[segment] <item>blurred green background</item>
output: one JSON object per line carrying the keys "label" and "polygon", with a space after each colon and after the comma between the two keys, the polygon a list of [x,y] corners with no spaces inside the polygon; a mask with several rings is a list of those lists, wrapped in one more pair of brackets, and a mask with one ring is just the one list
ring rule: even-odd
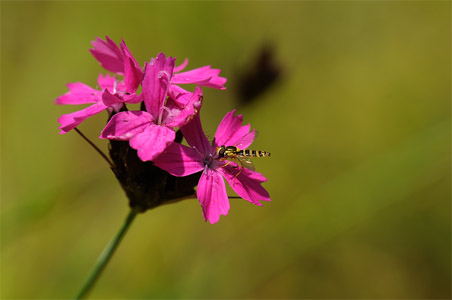
{"label": "blurred green background", "polygon": [[[272,201],[259,208],[241,199],[231,199],[231,212],[214,225],[204,222],[197,199],[160,207],[138,217],[90,297],[102,299],[197,298],[451,298],[451,158],[451,3],[447,1],[293,2],[43,2],[1,1],[1,297],[14,299],[71,298],[78,291],[103,248],[118,230],[128,211],[127,200],[107,165],[75,132],[59,135],[57,117],[77,108],[53,105],[54,99],[67,91],[66,83],[79,81],[95,86],[101,68],[88,51],[91,39],[108,35],[117,42],[123,37],[140,64],[161,52],[183,59],[190,58],[189,69],[209,64],[222,70],[222,75],[229,79],[226,91],[204,89],[205,100],[202,115],[204,127],[211,137],[224,114],[235,108],[261,133],[252,148],[273,152],[270,158],[254,160],[257,170],[265,174]],[[265,44],[274,46],[274,62],[283,70],[280,79],[250,105],[239,105],[237,98],[238,74],[249,68]],[[106,152],[107,143],[97,138],[107,118],[102,114],[85,121],[79,128]]]}

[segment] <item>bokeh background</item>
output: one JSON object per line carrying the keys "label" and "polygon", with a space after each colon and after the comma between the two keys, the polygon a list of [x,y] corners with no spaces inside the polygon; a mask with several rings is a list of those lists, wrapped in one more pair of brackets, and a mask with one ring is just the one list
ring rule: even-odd
{"label": "bokeh background", "polygon": [[[108,35],[118,42],[123,37],[140,64],[161,52],[183,59],[190,58],[189,69],[210,64],[229,79],[226,91],[204,89],[203,124],[210,136],[225,113],[235,108],[261,133],[252,148],[273,152],[270,158],[254,160],[257,169],[269,179],[265,185],[273,199],[259,208],[241,199],[231,199],[231,212],[214,225],[204,222],[198,200],[190,200],[158,208],[138,216],[90,297],[99,299],[206,298],[386,298],[447,299],[451,297],[451,148],[451,3],[447,1],[229,2],[49,2],[1,1],[1,297],[5,299],[72,298],[78,291],[103,248],[118,230],[128,211],[126,198],[107,165],[93,149],[74,132],[59,136],[57,117],[77,108],[56,106],[53,99],[67,91],[66,83],[80,81],[94,86],[102,69],[88,51],[91,39]],[[106,152],[107,143],[96,138],[106,121],[106,115],[99,115],[81,124],[80,129]],[[243,101],[244,92],[248,76],[266,84],[248,101]]]}

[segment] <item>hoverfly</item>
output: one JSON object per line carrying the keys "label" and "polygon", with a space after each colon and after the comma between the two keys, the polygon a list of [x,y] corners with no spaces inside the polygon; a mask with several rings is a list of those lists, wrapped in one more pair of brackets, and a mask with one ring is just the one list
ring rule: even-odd
{"label": "hoverfly", "polygon": [[257,131],[253,130],[246,135],[242,138],[240,143],[235,145],[228,146],[224,145],[217,147],[217,153],[218,160],[229,160],[223,167],[227,165],[232,161],[236,163],[239,167],[239,172],[235,176],[234,181],[239,176],[242,171],[244,167],[253,171],[255,170],[254,163],[249,159],[252,157],[266,157],[271,155],[271,153],[266,151],[254,150],[249,150],[247,149],[243,150],[238,147],[242,146],[247,147],[255,138],[257,134]]}
{"label": "hoverfly", "polygon": [[239,148],[247,148],[254,140],[258,134],[257,130],[253,130],[241,138],[239,144],[229,145],[223,145],[217,148],[217,155],[219,160],[224,160],[235,161],[237,164],[247,168],[254,171],[255,169],[254,165],[250,159],[250,157],[262,157],[271,156],[270,152],[265,151],[253,150],[249,150],[247,149],[243,150]]}
{"label": "hoverfly", "polygon": [[217,147],[216,153],[219,160],[229,160],[223,167],[228,165],[232,161],[236,163],[239,167],[239,172],[235,176],[234,181],[239,176],[242,171],[244,167],[253,171],[255,170],[254,163],[249,159],[252,157],[264,157],[272,155],[270,152],[257,150],[240,149],[240,147],[246,148],[253,142],[256,137],[258,132],[254,130],[244,136],[240,139],[240,143],[233,145],[228,146],[224,145]]}
{"label": "hoverfly", "polygon": [[234,146],[227,146],[223,145],[217,149],[217,154],[220,160],[222,159],[227,160],[233,160],[237,162],[242,166],[254,171],[255,169],[254,165],[250,159],[252,157],[264,157],[272,155],[270,152],[257,150],[247,150],[249,149],[242,150]]}

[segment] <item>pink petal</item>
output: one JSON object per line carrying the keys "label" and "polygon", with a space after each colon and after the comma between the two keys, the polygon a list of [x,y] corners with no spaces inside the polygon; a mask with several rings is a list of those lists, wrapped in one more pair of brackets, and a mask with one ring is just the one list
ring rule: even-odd
{"label": "pink petal", "polygon": [[179,72],[185,68],[188,64],[189,61],[188,58],[185,58],[184,62],[181,65],[177,66],[174,67],[173,72]]}
{"label": "pink petal", "polygon": [[124,83],[125,87],[124,91],[130,93],[134,93],[137,89],[141,82],[143,78],[143,72],[140,66],[135,59],[127,47],[123,40],[120,45],[123,52],[124,64]]}
{"label": "pink petal", "polygon": [[60,105],[65,104],[73,105],[99,102],[101,99],[101,91],[96,90],[83,83],[78,82],[76,83],[68,83],[67,86],[70,91],[61,96],[56,99],[55,103]]}
{"label": "pink petal", "polygon": [[107,88],[102,95],[102,101],[106,106],[110,107],[116,104],[119,104],[123,102],[123,99],[117,94],[111,94]]}
{"label": "pink petal", "polygon": [[175,138],[175,133],[173,129],[163,126],[156,125],[151,123],[143,132],[137,135],[130,140],[130,146],[138,151],[139,158],[143,161],[151,161],[164,151],[167,147],[173,143]]}
{"label": "pink petal", "polygon": [[100,73],[97,80],[98,84],[102,90],[109,89],[110,91],[114,91],[117,84],[117,80],[115,77],[108,74],[105,75],[101,74]]}
{"label": "pink petal", "polygon": [[136,95],[134,92],[133,94],[117,93],[114,94],[110,93],[108,89],[106,89],[102,95],[102,101],[105,105],[109,107],[113,107],[116,112],[117,112],[123,107],[123,103],[131,103],[133,104],[140,103],[143,99],[142,95]]}
{"label": "pink petal", "polygon": [[[209,84],[204,85],[204,86],[219,89],[226,89],[225,85],[227,81],[227,78],[222,77],[218,76],[215,76],[210,79]],[[219,68],[218,71],[220,71]]]}
{"label": "pink petal", "polygon": [[186,90],[176,85],[170,84],[169,90],[168,94],[171,99],[178,104],[181,108],[187,105],[191,98],[193,93]]}
{"label": "pink petal", "polygon": [[122,94],[121,96],[123,100],[123,102],[128,103],[134,104],[139,103],[143,101],[143,94],[137,95],[134,93],[132,94]]}
{"label": "pink petal", "polygon": [[166,99],[174,65],[175,59],[171,57],[166,58],[164,54],[160,53],[155,59],[151,60],[150,64],[146,63],[144,79],[142,84],[143,88],[144,99],[146,110],[150,113],[157,119],[160,113],[160,111]]}
{"label": "pink petal", "polygon": [[96,40],[91,42],[94,48],[89,50],[93,56],[97,59],[101,66],[107,70],[120,75],[124,74],[124,67],[123,56],[120,48],[116,44],[115,42],[111,40],[107,35],[106,37],[106,41],[104,41],[100,38],[96,37]]}
{"label": "pink petal", "polygon": [[202,174],[198,184],[197,192],[197,196],[201,204],[203,210],[203,214],[206,221],[209,220],[210,223],[213,224],[219,221],[220,215],[227,215],[230,207],[225,185],[223,178],[220,174],[210,169],[206,169]]}
{"label": "pink petal", "polygon": [[261,206],[263,205],[258,201],[271,201],[270,197],[268,193],[260,184],[268,180],[261,174],[257,172],[244,168],[235,168],[230,165],[227,166],[222,168],[218,168],[217,171],[221,173],[235,192],[241,197],[246,200],[256,205]]}
{"label": "pink petal", "polygon": [[195,150],[191,148],[181,144],[177,143],[173,143],[162,153],[158,157],[153,160],[154,164],[174,176],[187,176],[203,170],[203,157]]}
{"label": "pink petal", "polygon": [[171,82],[173,84],[195,84],[213,88],[221,89],[225,89],[224,85],[228,79],[218,76],[221,71],[220,69],[213,69],[209,66],[205,66],[203,67],[184,72],[180,73],[174,74]]}
{"label": "pink petal", "polygon": [[92,105],[84,109],[69,114],[65,114],[60,117],[58,121],[61,125],[59,128],[61,129],[60,134],[63,134],[68,132],[76,127],[86,119],[108,108],[101,102]]}
{"label": "pink petal", "polygon": [[[124,93],[125,86],[123,81],[117,81],[115,77],[108,74],[104,76],[101,74],[98,78],[98,83],[100,87],[105,90],[111,91],[115,93],[109,93],[120,99],[120,102],[131,103],[139,103],[143,101],[143,97],[142,94],[138,95],[134,93],[128,94],[130,93]],[[106,105],[111,105],[118,102],[116,101],[118,100],[110,99],[112,101],[105,100],[103,97],[102,100]],[[104,96],[102,92],[102,97]]]}
{"label": "pink petal", "polygon": [[152,116],[149,113],[141,111],[126,111],[124,112],[120,112],[114,115],[107,124],[105,128],[101,132],[100,138],[105,139],[121,140],[124,141],[129,140],[133,137],[145,131],[147,127],[149,127],[153,120]]}
{"label": "pink petal", "polygon": [[193,116],[198,113],[201,107],[202,103],[202,91],[200,86],[197,86],[189,101],[182,110],[174,110],[178,113],[166,118],[163,123],[170,127],[180,127],[185,125],[192,120]]}
{"label": "pink petal", "polygon": [[214,151],[211,146],[208,140],[203,131],[200,119],[199,114],[196,114],[192,120],[192,121],[187,124],[181,128],[182,133],[187,142],[191,147],[195,149],[204,156],[208,155]]}
{"label": "pink petal", "polygon": [[242,149],[246,149],[253,141],[255,136],[255,132],[254,130],[250,132],[250,126],[249,124],[242,126],[243,119],[243,115],[234,116],[235,110],[227,113],[223,119],[220,123],[215,134],[215,141],[218,146],[226,145],[227,146],[236,146]]}

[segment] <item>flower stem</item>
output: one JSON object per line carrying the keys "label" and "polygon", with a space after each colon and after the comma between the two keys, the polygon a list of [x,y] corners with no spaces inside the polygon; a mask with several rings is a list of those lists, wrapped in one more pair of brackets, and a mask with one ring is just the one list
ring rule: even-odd
{"label": "flower stem", "polygon": [[131,224],[138,212],[132,208],[127,216],[125,221],[119,231],[113,239],[107,246],[103,251],[99,257],[93,270],[75,299],[82,299],[87,296],[92,287],[94,286],[97,280],[115,252],[118,246]]}
{"label": "flower stem", "polygon": [[107,161],[107,162],[114,171],[114,166],[113,164],[103,152],[90,140],[77,128],[75,126],[74,130],[86,141],[103,157],[103,159]]}

